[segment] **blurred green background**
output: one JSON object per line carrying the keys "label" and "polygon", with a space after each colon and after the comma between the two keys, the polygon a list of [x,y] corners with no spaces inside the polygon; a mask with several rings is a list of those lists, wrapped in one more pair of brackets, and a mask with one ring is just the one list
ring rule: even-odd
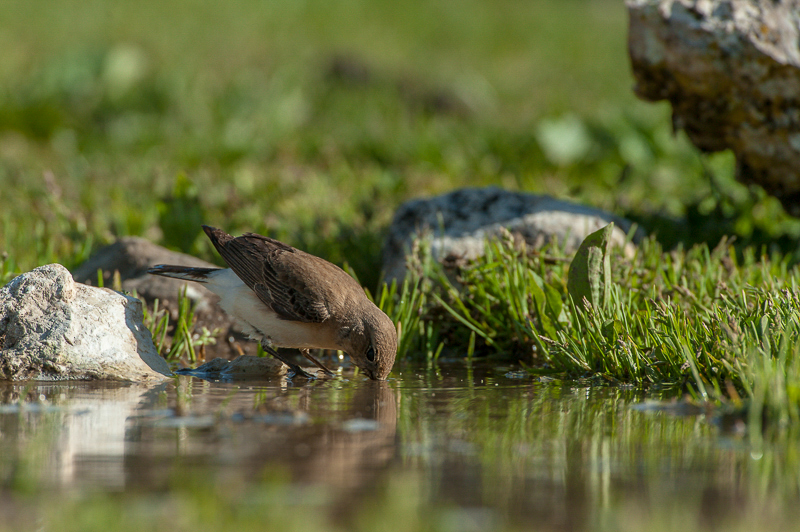
{"label": "blurred green background", "polygon": [[495,185],[572,199],[632,217],[668,245],[718,239],[724,232],[738,235],[740,244],[769,244],[794,253],[800,228],[771,197],[733,183],[731,154],[701,156],[681,134],[672,134],[668,105],[640,102],[634,95],[627,51],[627,14],[622,0],[402,0],[151,1],[0,0],[0,248],[3,277],[55,260],[73,268],[93,250],[120,235],[138,235],[214,261],[209,244],[199,235],[202,222],[235,232],[263,232],[339,263],[347,261],[367,286],[376,286],[383,234],[396,207],[406,199],[445,192],[457,187]]}

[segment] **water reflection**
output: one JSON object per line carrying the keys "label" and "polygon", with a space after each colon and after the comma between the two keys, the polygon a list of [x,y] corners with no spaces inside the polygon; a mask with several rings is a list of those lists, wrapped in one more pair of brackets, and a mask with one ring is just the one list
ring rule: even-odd
{"label": "water reflection", "polygon": [[149,404],[158,392],[158,388],[110,383],[43,383],[0,384],[0,449],[3,458],[0,462],[0,471],[15,476],[18,481],[35,482],[68,487],[79,485],[95,485],[111,488],[123,488],[126,482],[123,459],[126,447],[125,436],[129,418],[145,405]]}
{"label": "water reflection", "polygon": [[379,498],[396,482],[405,482],[402,492],[430,510],[443,529],[482,529],[511,524],[537,523],[537,528],[558,530],[615,529],[659,515],[680,515],[692,527],[719,527],[777,504],[792,516],[799,494],[796,453],[779,446],[765,450],[757,461],[743,439],[721,435],[704,410],[676,416],[677,410],[638,408],[646,400],[668,398],[673,392],[593,387],[578,384],[542,383],[505,368],[471,368],[459,364],[452,367],[406,368],[387,384],[355,378],[327,380],[289,387],[284,379],[220,383],[183,377],[154,388],[119,385],[33,383],[0,386],[0,486],[13,489],[27,482],[57,488],[162,492],[198,478],[203,486],[231,486],[243,493],[268,481],[284,486],[287,497],[325,510],[332,519],[347,521],[359,507]]}
{"label": "water reflection", "polygon": [[[346,499],[373,484],[376,477],[387,468],[397,453],[397,401],[395,392],[386,382],[363,382],[355,386],[348,383],[321,382],[298,388],[275,385],[240,385],[187,380],[189,388],[167,397],[168,407],[166,413],[144,411],[135,419],[126,439],[126,469],[129,483],[158,489],[171,485],[175,471],[185,471],[190,463],[213,468],[218,474],[246,482],[256,481],[264,476],[286,475],[287,481],[303,486],[323,486],[338,498]],[[169,417],[169,412],[182,411],[182,416]],[[182,393],[191,393],[190,399],[180,397]]]}

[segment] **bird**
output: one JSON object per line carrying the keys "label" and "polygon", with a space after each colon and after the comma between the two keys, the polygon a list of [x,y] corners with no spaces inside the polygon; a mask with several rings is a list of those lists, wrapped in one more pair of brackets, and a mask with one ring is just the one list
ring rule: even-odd
{"label": "bird", "polygon": [[385,380],[393,367],[397,348],[397,331],[392,320],[367,297],[364,290],[356,280],[334,264],[275,239],[251,232],[235,237],[220,229],[204,225],[203,229],[229,268],[207,268],[160,264],[148,269],[147,273],[201,283],[219,297],[222,309],[236,320],[244,332],[261,343],[263,349],[288,366],[296,375],[311,378],[309,374],[277,352],[274,347],[295,348],[327,374],[333,375],[326,367],[310,354],[309,349],[326,349],[344,351],[350,356],[354,364],[373,380]]}

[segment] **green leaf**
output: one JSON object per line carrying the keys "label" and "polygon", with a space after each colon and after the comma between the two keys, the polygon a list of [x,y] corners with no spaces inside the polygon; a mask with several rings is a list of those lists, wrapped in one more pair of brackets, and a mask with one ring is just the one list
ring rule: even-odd
{"label": "green leaf", "polygon": [[549,338],[553,339],[557,337],[556,330],[550,317],[546,311],[547,301],[545,293],[535,279],[529,284],[529,290],[533,298],[537,316],[541,327],[544,332]]}
{"label": "green leaf", "polygon": [[544,283],[544,290],[547,302],[547,310],[554,323],[558,323],[559,319],[560,319],[563,307],[563,303],[560,292],[550,284]]}
{"label": "green leaf", "polygon": [[579,310],[583,308],[582,302],[584,298],[595,308],[607,308],[610,294],[611,277],[610,258],[609,254],[611,235],[614,227],[613,222],[603,228],[589,235],[581,244],[570,266],[567,285],[568,291]]}

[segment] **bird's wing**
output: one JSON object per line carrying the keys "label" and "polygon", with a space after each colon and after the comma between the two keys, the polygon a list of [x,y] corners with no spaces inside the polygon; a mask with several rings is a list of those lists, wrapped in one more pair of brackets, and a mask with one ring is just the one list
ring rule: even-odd
{"label": "bird's wing", "polygon": [[255,292],[261,301],[275,312],[281,319],[304,322],[323,322],[331,315],[323,294],[308,285],[303,279],[314,275],[307,260],[311,256],[281,242],[273,239],[252,233],[247,233],[242,236],[221,241],[212,241],[224,260],[242,281]]}

